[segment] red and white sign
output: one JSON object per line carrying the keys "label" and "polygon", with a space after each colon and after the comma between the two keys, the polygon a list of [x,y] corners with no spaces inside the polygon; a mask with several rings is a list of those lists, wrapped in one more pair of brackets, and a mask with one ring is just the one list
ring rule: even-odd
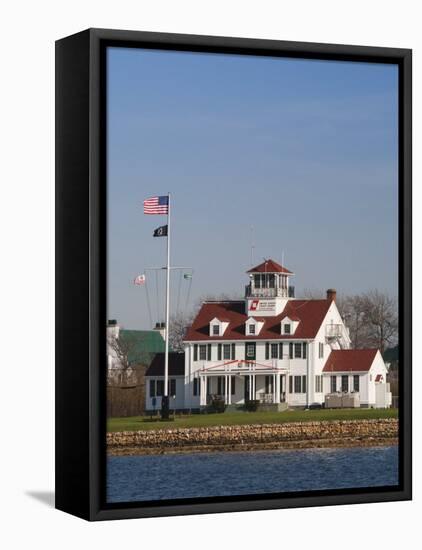
{"label": "red and white sign", "polygon": [[252,299],[249,303],[248,308],[249,312],[257,312],[262,313],[266,312],[275,314],[276,308],[276,300],[256,299]]}

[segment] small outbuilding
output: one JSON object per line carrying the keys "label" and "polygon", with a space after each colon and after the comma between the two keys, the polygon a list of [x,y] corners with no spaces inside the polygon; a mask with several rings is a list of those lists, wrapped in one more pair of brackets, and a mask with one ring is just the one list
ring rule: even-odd
{"label": "small outbuilding", "polygon": [[[147,389],[146,396],[146,412],[156,411],[161,409],[161,399],[164,394],[164,377],[165,353],[157,353],[153,359],[145,374],[146,384]],[[184,393],[185,389],[184,380],[185,356],[184,352],[169,352],[168,377],[168,393],[170,400],[170,410],[179,410],[184,409]]]}
{"label": "small outbuilding", "polygon": [[386,381],[387,369],[380,352],[376,349],[344,349],[342,350],[332,350],[323,369],[324,378],[329,378],[330,394],[341,393],[358,393],[361,407],[385,408],[391,406],[391,394],[389,385]]}

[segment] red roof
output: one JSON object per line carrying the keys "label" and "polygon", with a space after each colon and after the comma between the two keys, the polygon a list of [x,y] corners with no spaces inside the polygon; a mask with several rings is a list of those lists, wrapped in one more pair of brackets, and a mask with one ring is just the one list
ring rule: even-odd
{"label": "red roof", "polygon": [[378,351],[377,349],[354,349],[350,350],[332,350],[322,371],[324,372],[365,372],[369,371]]}
{"label": "red roof", "polygon": [[[193,341],[208,340],[212,341],[227,340],[261,340],[303,338],[314,338],[322,323],[331,304],[328,300],[289,300],[281,315],[270,317],[261,317],[260,321],[264,323],[258,335],[245,335],[245,326],[248,316],[245,312],[245,301],[221,302],[205,302],[202,306],[193,323],[186,333],[185,341]],[[223,335],[219,336],[210,335],[209,324],[215,317],[219,318],[224,317],[230,319],[229,323]],[[281,319],[287,315],[296,318],[300,321],[293,335],[281,335]]]}
{"label": "red roof", "polygon": [[292,274],[292,272],[287,269],[273,260],[269,259],[251,269],[248,270],[247,273],[283,273]]}
{"label": "red roof", "polygon": [[285,320],[283,319],[288,318],[290,320],[299,322],[300,320],[300,318],[294,315],[290,312],[290,314],[286,313],[283,316],[282,314],[281,320]]}

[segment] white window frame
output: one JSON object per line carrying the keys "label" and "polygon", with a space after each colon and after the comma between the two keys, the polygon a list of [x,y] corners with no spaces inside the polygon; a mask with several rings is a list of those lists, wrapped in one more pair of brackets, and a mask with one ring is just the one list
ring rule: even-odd
{"label": "white window frame", "polygon": [[[223,348],[222,353],[223,360],[230,360],[231,358],[231,344],[223,344]],[[228,354],[226,357],[226,351],[228,348]]]}
{"label": "white window frame", "polygon": [[323,393],[323,375],[315,375],[315,392],[318,393]]}
{"label": "white window frame", "polygon": [[[206,361],[207,359],[207,345],[205,344],[201,344],[199,345],[198,356],[200,361]],[[204,357],[202,357],[202,353],[204,350]]]}

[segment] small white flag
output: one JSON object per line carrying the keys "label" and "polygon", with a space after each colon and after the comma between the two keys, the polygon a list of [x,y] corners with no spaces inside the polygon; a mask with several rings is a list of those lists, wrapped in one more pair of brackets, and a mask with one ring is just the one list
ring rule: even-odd
{"label": "small white flag", "polygon": [[138,275],[134,280],[134,284],[137,285],[141,285],[145,284],[146,279],[145,274],[140,274],[142,275]]}

